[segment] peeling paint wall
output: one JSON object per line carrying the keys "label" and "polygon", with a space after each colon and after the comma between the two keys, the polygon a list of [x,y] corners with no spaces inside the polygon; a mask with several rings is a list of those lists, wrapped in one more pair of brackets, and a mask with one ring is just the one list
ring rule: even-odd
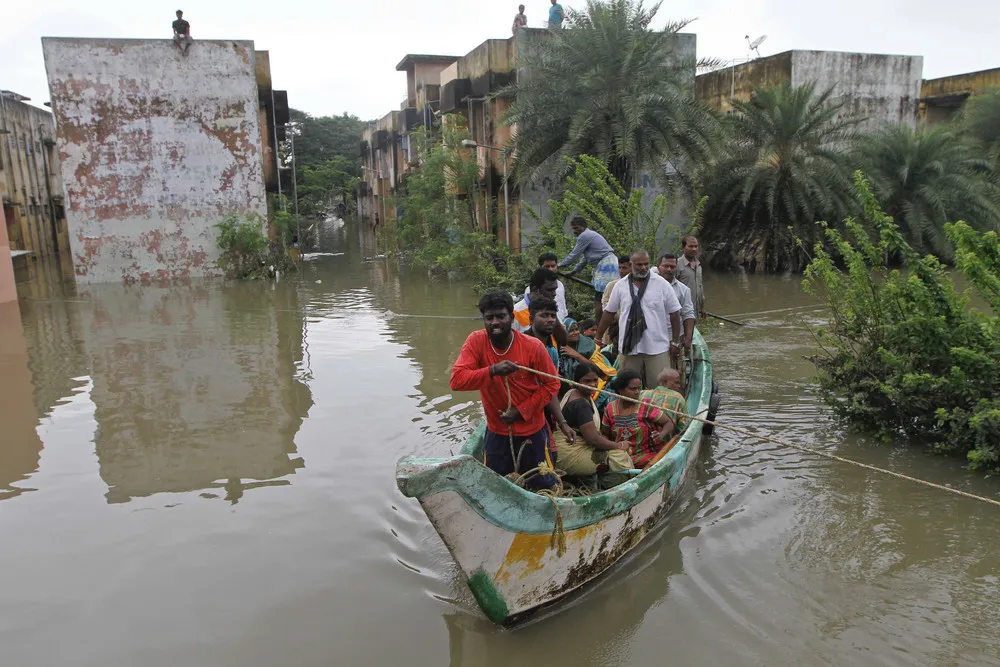
{"label": "peeling paint wall", "polygon": [[858,128],[864,131],[878,130],[887,122],[898,122],[916,128],[922,77],[922,56],[915,56],[797,50],[792,52],[792,86],[798,86],[815,81],[819,91],[834,86],[833,97],[846,103],[840,115],[865,119]]}
{"label": "peeling paint wall", "polygon": [[79,283],[162,280],[218,275],[215,224],[230,213],[267,215],[253,43],[249,41],[195,41],[185,58],[170,40],[139,40],[43,38],[43,50],[58,131],[57,141],[68,208],[67,215],[76,276]]}

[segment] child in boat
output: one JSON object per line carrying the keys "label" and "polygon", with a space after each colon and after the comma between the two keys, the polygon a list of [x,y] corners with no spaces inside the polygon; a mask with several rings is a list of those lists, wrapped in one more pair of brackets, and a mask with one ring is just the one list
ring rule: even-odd
{"label": "child in boat", "polygon": [[[601,422],[600,414],[590,394],[584,390],[574,387],[565,394],[560,402],[563,417],[576,434],[575,442],[569,442],[562,433],[557,431],[554,436],[558,446],[559,456],[559,467],[569,475],[585,476],[607,471],[616,472],[633,468],[632,460],[627,451],[631,443],[627,441],[616,442],[602,435],[600,429]],[[581,362],[575,367],[573,380],[578,383],[596,389],[599,377],[597,368],[588,362]]]}
{"label": "child in boat", "polygon": [[674,434],[682,432],[688,425],[686,400],[680,392],[680,372],[674,369],[667,368],[659,373],[656,388],[643,390],[640,395],[640,400],[648,402],[665,409],[664,411],[675,424]]}

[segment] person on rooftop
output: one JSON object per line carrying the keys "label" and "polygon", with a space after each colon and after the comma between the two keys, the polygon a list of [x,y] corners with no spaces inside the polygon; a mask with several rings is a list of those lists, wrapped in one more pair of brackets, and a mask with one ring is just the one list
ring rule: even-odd
{"label": "person on rooftop", "polygon": [[548,29],[561,29],[564,18],[564,11],[562,5],[556,0],[550,0],[551,4],[548,17]]}
{"label": "person on rooftop", "polygon": [[181,50],[182,54],[186,56],[192,41],[189,22],[183,19],[183,10],[176,10],[176,19],[172,24],[174,42]]}
{"label": "person on rooftop", "polygon": [[518,6],[518,13],[515,15],[512,27],[512,33],[516,35],[517,29],[527,27],[527,19],[525,13],[525,7],[523,4]]}

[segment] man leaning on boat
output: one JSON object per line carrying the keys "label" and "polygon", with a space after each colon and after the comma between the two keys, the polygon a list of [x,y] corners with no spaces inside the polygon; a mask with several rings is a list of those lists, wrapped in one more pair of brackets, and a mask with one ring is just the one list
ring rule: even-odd
{"label": "man leaning on boat", "polygon": [[[484,295],[478,304],[483,317],[484,329],[469,334],[451,371],[450,387],[454,391],[479,391],[486,417],[487,427],[484,440],[484,464],[502,476],[514,472],[516,461],[520,463],[516,471],[521,474],[545,462],[552,468],[549,439],[550,433],[545,418],[544,409],[559,391],[559,380],[519,370],[518,365],[556,376],[555,366],[541,341],[512,330],[514,304],[510,294],[497,292]],[[557,478],[552,474],[535,476],[528,483],[534,488],[546,488],[556,484]]]}

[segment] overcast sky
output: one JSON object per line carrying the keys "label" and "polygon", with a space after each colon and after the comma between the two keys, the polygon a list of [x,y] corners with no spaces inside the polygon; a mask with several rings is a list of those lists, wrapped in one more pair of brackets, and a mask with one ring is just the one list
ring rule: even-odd
{"label": "overcast sky", "polygon": [[[40,40],[41,36],[169,38],[175,9],[184,9],[195,39],[253,39],[257,49],[270,51],[274,87],[288,90],[290,105],[318,116],[349,112],[365,119],[378,117],[397,107],[405,95],[405,75],[394,68],[407,52],[463,55],[488,38],[507,38],[518,2],[461,2],[457,0],[366,0],[359,2],[302,0],[285,3],[245,0],[239,3],[210,0],[179,6],[130,0],[12,0],[5,5],[0,22],[0,87],[27,95],[39,106],[49,98]],[[676,0],[661,7],[659,25],[670,19],[698,18],[687,30],[697,34],[698,56],[726,59],[747,57],[745,35],[768,35],[759,52],[765,56],[791,49],[835,50],[923,55],[925,79],[1000,66],[996,34],[1000,19],[1000,3],[966,0],[941,3],[924,0],[843,0],[831,4],[798,0]],[[540,27],[547,14],[548,0],[524,0],[529,27]],[[565,0],[564,7],[584,8],[586,0]]]}

